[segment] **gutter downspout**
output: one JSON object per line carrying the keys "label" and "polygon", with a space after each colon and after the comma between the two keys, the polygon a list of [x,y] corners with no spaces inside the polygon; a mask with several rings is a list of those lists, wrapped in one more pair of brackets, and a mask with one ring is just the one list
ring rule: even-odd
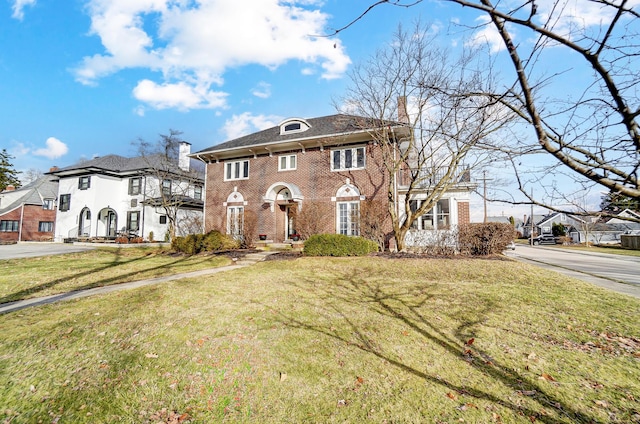
{"label": "gutter downspout", "polygon": [[19,233],[18,242],[20,242],[23,240],[21,239],[22,233],[22,229],[24,221],[24,201],[21,205],[21,213],[20,218]]}
{"label": "gutter downspout", "polygon": [[140,237],[144,238],[145,217],[145,213],[147,206],[145,202],[146,200],[146,191],[147,177],[146,175],[142,178],[144,178],[143,191],[142,214],[141,220],[142,220],[141,226]]}
{"label": "gutter downspout", "polygon": [[199,155],[201,154],[196,154],[197,159],[201,161],[205,164],[205,170],[203,190],[203,195],[202,193],[203,201],[203,213],[202,226],[201,230],[204,235],[205,233],[206,210],[207,206],[206,203],[207,183],[208,167],[208,163]]}

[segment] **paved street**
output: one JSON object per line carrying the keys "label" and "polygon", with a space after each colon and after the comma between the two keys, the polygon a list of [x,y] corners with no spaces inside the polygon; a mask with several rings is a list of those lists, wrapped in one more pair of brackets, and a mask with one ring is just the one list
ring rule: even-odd
{"label": "paved street", "polygon": [[627,256],[579,251],[575,251],[553,247],[522,245],[518,244],[515,251],[508,251],[507,256],[549,269],[613,290],[640,298],[640,258]]}
{"label": "paved street", "polygon": [[61,243],[33,242],[23,242],[21,243],[6,245],[0,245],[0,260],[27,257],[34,257],[60,254],[78,252],[93,249],[93,246],[85,246]]}

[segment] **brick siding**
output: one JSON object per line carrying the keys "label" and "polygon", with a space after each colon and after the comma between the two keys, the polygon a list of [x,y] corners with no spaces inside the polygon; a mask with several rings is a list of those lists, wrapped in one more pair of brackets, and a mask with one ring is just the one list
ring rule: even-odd
{"label": "brick siding", "polygon": [[[40,205],[25,205],[23,213],[22,208],[17,208],[1,216],[0,220],[20,221],[22,215],[23,221],[21,224],[21,241],[48,241],[53,239],[53,232],[38,232],[40,221],[55,222],[56,210],[44,210]],[[0,242],[8,242],[19,241],[20,231],[16,232],[0,232]]]}

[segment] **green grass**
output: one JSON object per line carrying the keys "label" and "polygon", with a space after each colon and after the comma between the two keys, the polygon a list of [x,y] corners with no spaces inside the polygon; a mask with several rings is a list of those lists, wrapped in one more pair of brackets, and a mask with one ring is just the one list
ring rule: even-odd
{"label": "green grass", "polygon": [[0,260],[0,303],[56,294],[74,290],[104,286],[172,274],[222,266],[230,264],[232,260],[223,256],[196,256],[172,255],[161,248],[104,248],[78,253],[22,259]]}
{"label": "green grass", "polygon": [[198,279],[187,279],[0,315],[0,420],[13,423],[50,422],[98,423],[217,422],[294,423],[306,422],[483,423],[581,423],[640,422],[640,302],[554,273],[540,273],[534,266],[503,260],[442,259],[444,260],[364,258],[303,258],[292,261],[271,261]]}

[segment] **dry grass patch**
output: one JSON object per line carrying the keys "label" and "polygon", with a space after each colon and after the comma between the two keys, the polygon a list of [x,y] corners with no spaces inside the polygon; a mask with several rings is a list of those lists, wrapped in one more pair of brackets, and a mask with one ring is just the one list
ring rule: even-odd
{"label": "dry grass patch", "polygon": [[349,259],[303,258],[292,261],[267,262],[197,280],[184,280],[0,316],[0,330],[4,338],[0,351],[0,405],[0,418],[8,422],[211,422],[370,422],[575,423],[640,422],[640,302],[552,273],[540,273],[536,267],[507,261],[358,258]]}

